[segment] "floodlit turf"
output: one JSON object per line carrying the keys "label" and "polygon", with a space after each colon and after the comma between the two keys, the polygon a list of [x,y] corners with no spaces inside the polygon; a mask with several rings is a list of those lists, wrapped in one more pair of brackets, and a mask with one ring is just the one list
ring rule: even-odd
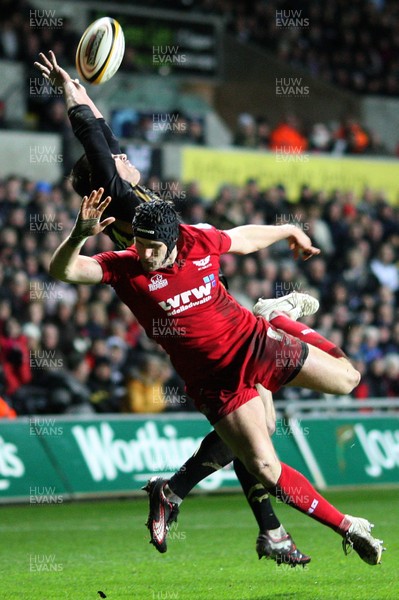
{"label": "floodlit turf", "polygon": [[388,549],[383,555],[383,565],[372,567],[362,562],[355,553],[345,557],[341,548],[341,539],[337,534],[286,506],[277,503],[277,512],[301,549],[312,556],[312,562],[305,568],[277,567],[273,561],[258,561],[254,548],[257,530],[242,495],[199,496],[187,499],[182,509],[178,525],[172,532],[167,554],[161,555],[148,543],[148,533],[144,526],[147,512],[146,500],[131,500],[50,505],[5,507],[0,508],[0,599],[5,600],[94,600],[102,597],[100,591],[110,600],[265,600],[269,599],[332,600],[391,600],[399,598],[399,579],[397,572],[399,545],[399,490],[332,493],[327,495],[343,512],[368,518],[376,524],[375,535],[383,539]]}

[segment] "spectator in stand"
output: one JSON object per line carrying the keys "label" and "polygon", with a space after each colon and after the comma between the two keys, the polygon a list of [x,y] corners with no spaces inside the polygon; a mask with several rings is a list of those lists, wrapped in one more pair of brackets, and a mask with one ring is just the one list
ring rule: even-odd
{"label": "spectator in stand", "polygon": [[8,321],[12,315],[11,306],[11,302],[9,298],[2,298],[4,299],[0,299],[0,335],[3,335],[5,326]]}
{"label": "spectator in stand", "polygon": [[5,395],[11,396],[23,385],[30,382],[32,377],[28,344],[27,337],[23,335],[21,326],[16,318],[11,318],[4,324],[2,336],[0,336],[0,362],[2,366],[5,383]]}
{"label": "spectator in stand", "polygon": [[161,127],[165,129],[165,132],[162,141],[180,144],[187,144],[191,143],[189,131],[189,122],[186,115],[176,110],[166,116],[166,120],[160,123]]}
{"label": "spectator in stand", "polygon": [[[369,267],[372,260],[378,260],[383,267],[395,268],[398,254],[399,210],[396,205],[389,205],[381,192],[365,189],[358,199],[338,190],[333,193],[319,192],[310,186],[298,193],[299,204],[288,205],[283,185],[264,188],[257,182],[251,181],[242,186],[224,185],[213,202],[204,203],[200,187],[196,184],[187,189],[187,196],[182,203],[185,221],[195,220],[197,202],[207,211],[203,220],[227,229],[242,224],[260,211],[264,222],[276,224],[276,216],[296,219],[312,227],[316,219],[327,229],[334,243],[331,254],[323,251],[324,268],[296,273],[294,283],[302,286],[300,290],[310,291],[320,283],[324,301],[321,309],[309,326],[326,332],[327,337],[337,328],[344,336],[344,351],[352,358],[364,364],[364,380],[368,387],[367,395],[386,395],[385,358],[386,354],[399,354],[398,292],[382,284]],[[70,287],[51,287],[55,300],[33,296],[24,270],[39,259],[39,271],[31,282],[54,285],[46,270],[46,256],[56,240],[61,240],[63,232],[25,231],[21,227],[19,206],[31,206],[35,214],[56,214],[57,207],[64,204],[70,207],[69,219],[74,218],[80,199],[64,186],[50,186],[16,177],[0,180],[0,217],[4,226],[0,231],[0,252],[4,258],[0,264],[0,332],[12,317],[18,320],[34,363],[38,353],[46,349],[49,368],[42,359],[41,368],[32,369],[34,380],[20,387],[12,397],[24,395],[21,414],[27,414],[31,411],[41,414],[51,406],[53,411],[64,412],[67,406],[57,392],[60,403],[48,399],[46,387],[52,374],[50,362],[59,366],[57,371],[71,373],[65,357],[78,347],[92,368],[98,358],[114,352],[119,355],[116,372],[120,387],[125,387],[127,374],[126,365],[138,365],[146,352],[158,356],[157,346],[149,344],[131,313],[107,289],[97,288],[91,293],[89,287],[79,286],[72,295]],[[254,273],[254,263],[228,254],[224,268],[229,278],[230,291],[246,305],[260,296],[272,296],[282,292],[275,287],[282,281],[280,271],[281,263],[286,257],[283,249],[276,247],[273,252],[267,250],[260,254],[255,266],[255,279],[248,284],[246,273]],[[363,338],[368,326],[377,327],[378,339],[376,344],[366,344]],[[90,340],[89,329],[94,324],[101,325],[105,340]],[[106,346],[108,337],[117,337],[124,348],[129,347],[129,355],[122,349],[113,350]],[[384,263],[380,257],[383,245],[388,245],[395,256]],[[102,251],[104,236],[90,248],[90,253]],[[0,395],[9,400],[4,391],[4,374],[0,376]],[[281,398],[295,397],[297,390],[290,390],[289,394],[281,393]],[[98,307],[101,323],[92,318]],[[290,275],[284,274],[283,282],[290,284]],[[38,390],[36,385],[41,376],[43,387]],[[185,409],[185,403],[177,403],[175,408]],[[174,389],[168,378],[164,385]],[[377,386],[383,375],[385,385]],[[247,212],[250,206],[254,207],[253,215]],[[377,348],[377,359],[372,357]],[[8,225],[11,214],[12,227]]]}
{"label": "spectator in stand", "polygon": [[398,267],[395,263],[395,252],[392,246],[388,243],[382,245],[376,258],[371,261],[370,266],[372,271],[377,278],[380,284],[387,287],[395,293],[399,288],[399,271]]}
{"label": "spectator in stand", "polygon": [[68,358],[66,368],[56,373],[52,374],[53,387],[52,394],[50,398],[51,403],[47,408],[50,412],[54,403],[55,408],[60,407],[60,413],[77,415],[86,414],[91,414],[94,412],[89,400],[90,396],[90,391],[88,387],[89,366],[84,354],[77,352],[73,352]]}
{"label": "spectator in stand", "polygon": [[25,271],[19,269],[20,265],[19,257],[15,247],[13,249],[17,256],[13,254],[14,264],[16,262],[18,266],[18,270],[13,273],[13,277],[5,284],[5,292],[10,300],[12,313],[13,315],[18,316],[25,314],[28,306],[30,297],[29,281]]}
{"label": "spectator in stand", "polygon": [[368,364],[377,359],[381,358],[383,354],[382,350],[379,345],[380,339],[380,334],[378,328],[373,326],[368,326],[365,330],[363,338],[363,342],[360,349],[362,357],[366,364]]}
{"label": "spectator in stand", "polygon": [[107,339],[106,343],[110,360],[112,382],[123,388],[124,384],[127,366],[127,354],[128,348],[126,342],[121,338],[117,336],[112,336]]}
{"label": "spectator in stand", "polygon": [[323,207],[314,201],[309,207],[307,215],[305,219],[307,221],[306,225],[308,228],[308,233],[322,251],[324,256],[328,257],[332,255],[334,251],[334,242],[327,224],[322,218],[322,213]]}
{"label": "spectator in stand", "polygon": [[8,404],[5,399],[0,396],[0,419],[6,419],[4,418],[12,419],[16,418],[17,414],[15,410]]}
{"label": "spectator in stand", "polygon": [[385,365],[385,375],[386,393],[388,397],[399,397],[399,356],[396,354],[387,354],[384,361]]}
{"label": "spectator in stand", "polygon": [[107,356],[101,356],[96,359],[88,381],[88,386],[90,390],[90,402],[96,412],[100,413],[121,412],[122,408],[122,401],[125,390],[116,384],[112,377],[111,362]]}
{"label": "spectator in stand", "polygon": [[369,136],[359,123],[357,119],[352,116],[348,116],[343,121],[335,133],[335,137],[336,143],[335,142],[334,152],[345,154],[363,154],[368,151],[370,144]]}
{"label": "spectator in stand", "polygon": [[167,406],[167,399],[164,393],[164,386],[171,374],[170,369],[166,363],[160,357],[152,355],[144,355],[137,368],[132,370],[127,382],[127,394],[125,408],[125,412],[144,413],[156,413],[164,411]]}
{"label": "spectator in stand", "polygon": [[287,113],[285,117],[270,134],[270,148],[272,151],[284,153],[301,153],[307,150],[308,146],[308,141],[301,131],[299,120],[293,113]]}
{"label": "spectator in stand", "polygon": [[333,148],[333,141],[331,133],[328,128],[324,123],[315,123],[312,127],[309,137],[309,149],[313,152],[322,153],[331,152]]}
{"label": "spectator in stand", "polygon": [[238,118],[237,131],[234,140],[234,145],[243,147],[252,148],[257,148],[257,136],[256,125],[255,120],[253,116],[247,113],[241,113]]}
{"label": "spectator in stand", "polygon": [[74,320],[73,309],[73,304],[62,299],[56,304],[55,313],[51,320],[52,322],[62,334],[60,337],[59,347],[62,353],[66,356],[70,354],[74,349],[74,343],[75,339],[78,335]]}
{"label": "spectator in stand", "polygon": [[189,119],[188,126],[188,136],[190,144],[201,145],[205,145],[205,136],[203,124],[201,120],[193,118]]}
{"label": "spectator in stand", "polygon": [[256,132],[257,140],[257,148],[261,150],[269,149],[270,145],[270,139],[271,129],[269,121],[263,117],[258,117],[256,120],[256,124],[257,128]]}

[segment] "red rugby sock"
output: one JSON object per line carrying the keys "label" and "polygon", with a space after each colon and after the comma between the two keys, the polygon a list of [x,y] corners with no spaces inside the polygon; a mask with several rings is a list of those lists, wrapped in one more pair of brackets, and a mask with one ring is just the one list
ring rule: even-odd
{"label": "red rugby sock", "polygon": [[336,531],[340,530],[340,525],[345,520],[345,515],[339,511],[317,492],[310,482],[300,473],[286,464],[281,463],[282,471],[279,479],[275,487],[268,490],[274,496],[289,505],[306,514],[312,518],[330,527]]}
{"label": "red rugby sock", "polygon": [[289,334],[300,339],[302,341],[319,348],[328,354],[336,358],[347,357],[341,349],[314,330],[299,322],[296,321],[278,312],[276,316],[269,321],[275,328],[280,329]]}

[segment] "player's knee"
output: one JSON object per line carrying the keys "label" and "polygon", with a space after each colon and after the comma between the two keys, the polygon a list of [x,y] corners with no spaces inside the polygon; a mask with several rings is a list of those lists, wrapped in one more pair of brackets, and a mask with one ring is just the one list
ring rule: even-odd
{"label": "player's knee", "polygon": [[278,479],[279,473],[278,461],[270,460],[266,460],[263,458],[257,456],[253,456],[246,460],[245,465],[247,470],[259,480],[266,487],[275,485]]}
{"label": "player's knee", "polygon": [[347,393],[348,393],[352,392],[355,387],[357,387],[360,382],[361,376],[360,372],[356,370],[353,366],[348,374],[348,386],[349,388]]}
{"label": "player's knee", "polygon": [[359,384],[361,377],[360,373],[354,367],[350,366],[346,371],[345,376],[341,381],[341,385],[342,389],[340,393],[344,394],[348,394],[352,392],[355,387]]}
{"label": "player's knee", "polygon": [[276,419],[274,418],[269,418],[266,420],[266,424],[269,435],[271,436],[275,433],[276,427]]}

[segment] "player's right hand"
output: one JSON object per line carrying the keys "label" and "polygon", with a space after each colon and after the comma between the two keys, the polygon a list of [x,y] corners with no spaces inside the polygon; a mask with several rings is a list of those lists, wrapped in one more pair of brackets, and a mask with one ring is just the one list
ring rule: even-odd
{"label": "player's right hand", "polygon": [[70,236],[71,239],[84,239],[91,236],[96,235],[104,230],[109,225],[115,221],[115,217],[109,217],[100,222],[101,217],[111,201],[111,197],[109,195],[102,201],[102,196],[104,192],[104,188],[100,188],[97,190],[93,190],[89,196],[84,196],[79,213],[76,220],[75,224]]}
{"label": "player's right hand", "polygon": [[47,57],[44,53],[40,53],[39,56],[40,62],[38,61],[34,62],[34,66],[40,71],[45,79],[49,80],[56,86],[62,85],[69,81],[73,81],[67,72],[63,68],[58,65],[54,52],[50,50]]}

